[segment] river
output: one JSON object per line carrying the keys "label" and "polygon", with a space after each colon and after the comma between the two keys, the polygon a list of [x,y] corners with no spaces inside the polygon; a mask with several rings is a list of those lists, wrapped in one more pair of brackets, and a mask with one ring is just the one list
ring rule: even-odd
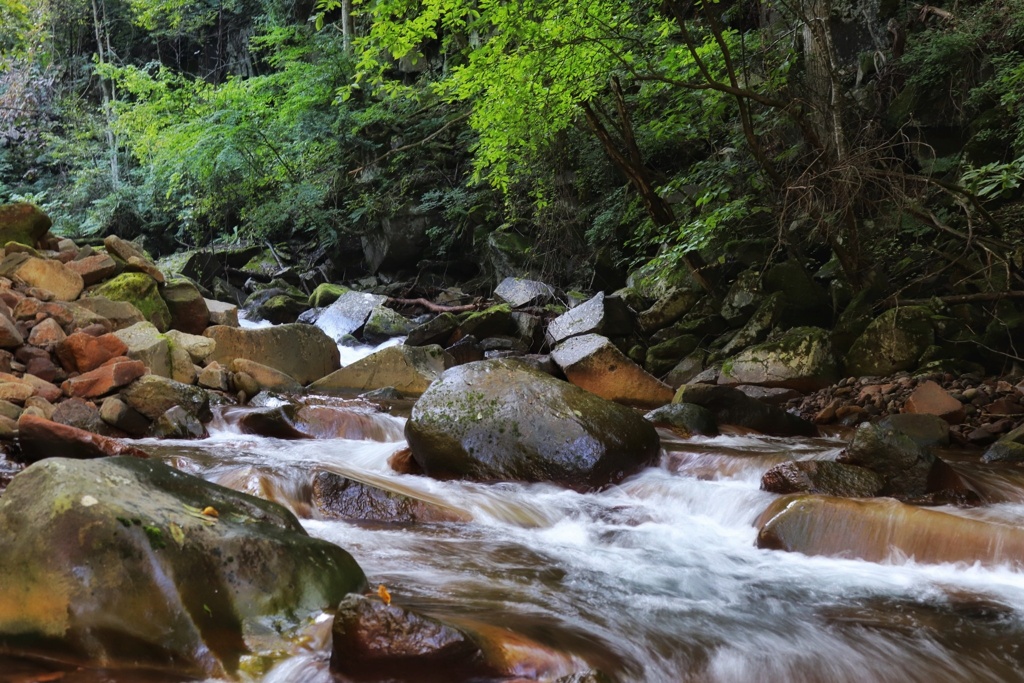
{"label": "river", "polygon": [[[512,629],[576,656],[621,682],[920,682],[1024,680],[1024,574],[1021,566],[928,565],[894,554],[884,564],[756,549],[754,521],[776,496],[758,490],[760,477],[772,465],[787,459],[832,458],[844,442],[838,438],[784,439],[739,434],[681,441],[664,431],[662,463],[599,493],[582,494],[546,485],[443,482],[392,472],[386,459],[402,446],[403,418],[382,413],[374,417],[380,441],[330,440],[287,441],[240,434],[232,419],[215,421],[210,438],[199,442],[141,442],[141,446],[182,469],[285,504],[299,515],[310,534],[341,545],[355,556],[374,585],[384,583],[397,603],[439,615],[466,617]],[[310,480],[317,468],[464,511],[472,521],[413,525],[357,524],[319,519],[310,504]],[[269,683],[328,683],[329,632],[323,625],[308,643],[255,679]],[[1024,517],[1024,504],[1010,501],[969,514],[1019,523]]]}

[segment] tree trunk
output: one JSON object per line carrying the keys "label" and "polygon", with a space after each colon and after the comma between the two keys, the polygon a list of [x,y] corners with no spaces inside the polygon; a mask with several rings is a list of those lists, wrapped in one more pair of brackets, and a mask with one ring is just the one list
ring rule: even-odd
{"label": "tree trunk", "polygon": [[[120,177],[118,153],[118,143],[112,126],[113,120],[113,103],[116,97],[116,91],[114,86],[107,78],[101,78],[100,82],[103,99],[103,107],[106,123],[104,132],[109,152],[109,161],[112,186],[116,189],[120,186]],[[109,34],[106,27],[106,8],[104,3],[101,21],[101,12],[96,0],[91,1],[94,18],[94,30],[97,48],[98,64],[103,65],[107,63],[108,56],[111,52],[109,40]],[[104,36],[106,36],[106,46],[104,42]]]}

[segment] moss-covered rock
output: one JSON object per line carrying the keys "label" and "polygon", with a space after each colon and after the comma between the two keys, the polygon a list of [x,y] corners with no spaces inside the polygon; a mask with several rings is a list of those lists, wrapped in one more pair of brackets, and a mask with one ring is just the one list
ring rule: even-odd
{"label": "moss-covered rock", "polygon": [[16,202],[0,206],[0,245],[11,241],[34,247],[51,227],[52,222],[45,212],[30,203],[22,202]]}
{"label": "moss-covered rock", "polygon": [[695,335],[682,335],[649,347],[643,359],[645,368],[653,375],[660,377],[675,367],[678,362],[697,348],[699,340]]}
{"label": "moss-covered rock", "polygon": [[745,322],[759,307],[765,296],[761,289],[759,269],[753,268],[740,274],[731,286],[724,299],[719,312],[723,319],[731,326],[738,326]]}
{"label": "moss-covered rock", "polygon": [[800,327],[788,331],[775,339],[750,347],[723,363],[719,380],[719,384],[750,384],[773,387],[782,387],[805,391],[813,391],[826,387],[839,379],[839,366],[831,350],[829,331],[815,327]]}
{"label": "moss-covered rock", "polygon": [[344,294],[350,291],[349,288],[337,284],[327,283],[321,283],[313,290],[308,299],[309,306],[315,308],[320,308],[328,306],[333,303]]}
{"label": "moss-covered rock", "polygon": [[392,387],[405,394],[420,395],[447,368],[454,364],[455,360],[438,345],[414,347],[399,344],[385,348],[340,369],[309,385],[310,392],[332,393],[350,391],[364,391]]}
{"label": "moss-covered rock", "polygon": [[508,304],[500,304],[483,310],[466,314],[460,319],[458,330],[462,336],[472,335],[478,339],[482,339],[490,336],[514,334],[518,328],[512,317],[512,307]]}
{"label": "moss-covered rock", "polygon": [[392,309],[385,306],[377,306],[370,312],[363,329],[363,340],[370,344],[379,344],[391,338],[407,335],[413,327],[412,323],[402,315]]}
{"label": "moss-covered rock", "polygon": [[457,366],[447,371],[419,398],[406,425],[406,435],[414,458],[426,474],[443,479],[465,479],[481,481],[547,481],[579,489],[603,487],[656,461],[660,448],[656,430],[632,410],[610,402],[515,360],[488,360]]}
{"label": "moss-covered rock", "polygon": [[51,458],[31,466],[14,479],[0,502],[0,648],[8,652],[41,656],[98,668],[171,669],[176,676],[225,678],[234,674],[243,655],[284,648],[289,633],[308,618],[337,605],[346,594],[365,590],[365,575],[349,554],[335,545],[309,537],[294,516],[281,506],[220,487],[151,460],[119,457],[85,461]]}
{"label": "moss-covered rock", "polygon": [[865,375],[885,376],[896,372],[915,368],[925,350],[935,342],[935,335],[931,319],[931,313],[927,308],[919,306],[907,306],[887,310],[871,322],[852,347],[846,358],[847,374],[860,376]]}
{"label": "moss-covered rock", "polygon": [[668,428],[684,437],[690,437],[694,435],[715,436],[719,433],[714,414],[704,407],[687,403],[673,403],[658,408],[648,413],[643,417],[656,426]]}
{"label": "moss-covered rock", "polygon": [[131,303],[150,322],[162,332],[167,331],[171,325],[172,317],[167,305],[161,296],[156,281],[146,274],[126,272],[99,286],[92,290],[92,295],[110,300]]}
{"label": "moss-covered rock", "polygon": [[819,285],[799,262],[792,259],[772,266],[764,275],[764,290],[769,293],[780,293],[783,297],[785,318],[788,325],[799,325],[818,324],[824,319],[831,319],[831,298],[824,288]]}

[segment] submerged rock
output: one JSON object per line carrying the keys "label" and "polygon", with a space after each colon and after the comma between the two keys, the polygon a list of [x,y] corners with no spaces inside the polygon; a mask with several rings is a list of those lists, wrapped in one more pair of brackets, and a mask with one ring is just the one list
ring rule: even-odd
{"label": "submerged rock", "polygon": [[892,499],[857,500],[809,495],[785,497],[773,502],[756,522],[758,547],[817,555],[854,558],[875,562],[907,557],[923,563],[978,562],[987,565],[1010,563],[1020,566],[1024,557],[1024,527],[976,520],[904,504]]}
{"label": "submerged rock", "polygon": [[405,432],[414,457],[427,475],[443,479],[466,479],[482,481],[548,481],[579,489],[596,489],[619,480],[654,462],[661,449],[655,428],[634,412],[515,360],[489,360],[458,366],[443,373],[415,404]]}
{"label": "submerged rock", "polygon": [[256,651],[281,649],[289,630],[367,586],[363,572],[349,554],[337,546],[309,537],[295,518],[278,505],[226,489],[152,461],[123,458],[81,461],[52,458],[28,468],[15,478],[0,501],[0,646],[10,653],[38,656],[100,668],[171,668],[177,676],[222,677],[234,675],[241,656]]}
{"label": "submerged rock", "polygon": [[810,493],[848,497],[874,497],[883,489],[883,481],[877,474],[863,467],[828,461],[809,460],[781,463],[768,470],[761,478],[761,489],[769,492],[782,494],[801,493]]}
{"label": "submerged rock", "polygon": [[366,484],[329,472],[321,471],[314,476],[312,490],[312,500],[316,510],[326,519],[343,519],[351,521],[383,523],[412,523],[469,521],[471,516],[458,510]]}
{"label": "submerged rock", "polygon": [[395,683],[448,683],[465,681],[516,680],[549,680],[574,675],[586,666],[578,658],[557,651],[507,629],[467,622],[453,623],[419,613],[407,608],[362,596],[351,595],[340,604],[334,621],[331,670],[355,681],[391,681]]}

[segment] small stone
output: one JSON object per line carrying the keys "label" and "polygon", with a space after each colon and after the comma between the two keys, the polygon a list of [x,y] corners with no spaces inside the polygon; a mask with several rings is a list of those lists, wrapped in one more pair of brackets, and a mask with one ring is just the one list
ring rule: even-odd
{"label": "small stone", "polygon": [[198,376],[198,382],[199,386],[210,389],[222,391],[228,391],[230,387],[230,372],[217,362],[212,362],[201,371]]}
{"label": "small stone", "polygon": [[930,380],[923,383],[916,388],[908,399],[904,407],[905,412],[912,413],[938,415],[951,424],[958,424],[964,421],[966,416],[962,404],[954,398],[938,384]]}
{"label": "small stone", "polygon": [[51,349],[55,348],[58,344],[66,339],[66,335],[60,325],[53,318],[48,318],[33,327],[29,335],[28,344],[42,348]]}
{"label": "small stone", "polygon": [[140,413],[129,406],[117,397],[112,396],[105,399],[99,409],[100,418],[106,423],[132,436],[141,437],[148,433],[150,426],[150,421]]}

